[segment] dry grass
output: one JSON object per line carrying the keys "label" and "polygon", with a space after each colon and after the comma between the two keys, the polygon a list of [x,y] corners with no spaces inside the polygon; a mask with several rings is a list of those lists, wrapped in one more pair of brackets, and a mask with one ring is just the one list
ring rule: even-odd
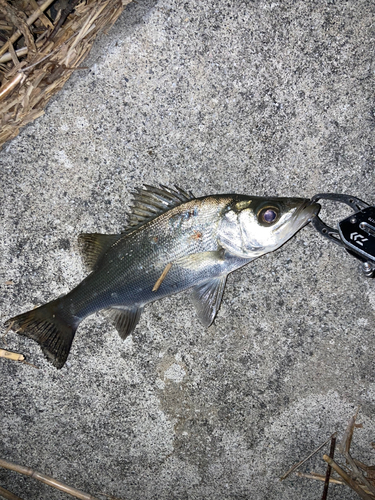
{"label": "dry grass", "polygon": [[[364,500],[375,500],[375,466],[369,466],[352,457],[350,450],[354,431],[355,428],[361,428],[363,424],[356,424],[357,412],[349,421],[346,430],[342,438],[337,447],[340,454],[345,461],[345,464],[340,464],[334,458],[336,439],[336,432],[326,441],[307,457],[295,465],[285,474],[281,478],[282,481],[293,472],[299,477],[322,481],[325,483],[322,496],[322,500],[328,499],[328,487],[332,484],[338,484],[345,485],[357,493],[358,496]],[[296,470],[325,446],[331,440],[331,445],[329,455],[324,454],[322,458],[327,464],[326,475],[314,473],[303,473]],[[375,448],[375,443],[370,444]],[[332,472],[336,472],[336,476],[333,475]]]}
{"label": "dry grass", "polygon": [[18,134],[21,127],[41,116],[46,105],[51,97],[60,90],[74,71],[80,68],[82,62],[88,54],[99,31],[110,29],[130,0],[49,0],[37,2],[36,0],[0,0],[0,148],[4,143]]}

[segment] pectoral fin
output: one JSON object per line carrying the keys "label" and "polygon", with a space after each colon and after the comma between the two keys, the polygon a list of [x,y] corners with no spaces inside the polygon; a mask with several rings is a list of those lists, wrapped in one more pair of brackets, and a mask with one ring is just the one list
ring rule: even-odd
{"label": "pectoral fin", "polygon": [[113,307],[115,308],[110,308],[105,311],[108,316],[112,321],[118,332],[121,338],[124,339],[133,332],[140,318],[141,313],[143,308],[134,307],[132,308],[127,308]]}
{"label": "pectoral fin", "polygon": [[192,291],[192,300],[197,312],[199,318],[205,327],[210,326],[214,319],[219,309],[221,302],[225,286],[227,275],[210,279],[193,288]]}
{"label": "pectoral fin", "polygon": [[224,256],[224,249],[220,249],[215,251],[209,251],[192,254],[189,254],[180,258],[173,262],[173,265],[177,265],[191,271],[204,273],[207,272],[211,275],[216,272],[216,274],[221,272],[221,267],[225,261]]}

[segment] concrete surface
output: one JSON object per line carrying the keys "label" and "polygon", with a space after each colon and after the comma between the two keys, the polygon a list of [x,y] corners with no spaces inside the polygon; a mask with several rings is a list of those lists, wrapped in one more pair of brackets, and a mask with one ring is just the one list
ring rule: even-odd
{"label": "concrete surface", "polygon": [[[1,321],[67,292],[85,276],[77,245],[77,234],[88,231],[121,232],[132,189],[145,183],[176,184],[199,195],[228,192],[268,195],[311,196],[318,192],[347,192],[374,203],[374,37],[375,7],[372,1],[191,1],[137,1],[129,6],[111,32],[101,37],[85,64],[89,69],[76,72],[62,92],[49,105],[44,116],[26,128],[1,151]],[[375,283],[359,274],[356,261],[306,227],[287,245],[230,276],[217,322],[207,330],[201,327],[185,293],[147,306],[135,334],[124,342],[100,313],[91,317],[79,328],[67,366],[58,372],[46,362],[37,344],[12,332],[2,339],[0,346],[21,353],[40,369],[1,359],[1,433],[0,456],[38,470],[97,496],[102,492],[123,499],[321,499],[322,484],[292,477],[281,483],[278,478],[337,429],[340,433],[359,404],[364,428],[355,432],[354,456],[374,465],[375,411],[374,333]],[[66,499],[65,495],[35,481],[1,469],[0,484],[27,500]],[[343,486],[330,487],[330,499],[355,499],[356,494]],[[326,215],[332,222],[347,214],[327,205]],[[318,458],[303,469],[324,472],[324,463]]]}

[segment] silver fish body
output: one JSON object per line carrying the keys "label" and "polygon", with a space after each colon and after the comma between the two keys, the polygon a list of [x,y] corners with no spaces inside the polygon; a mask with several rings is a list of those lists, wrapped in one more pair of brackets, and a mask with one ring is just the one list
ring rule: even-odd
{"label": "silver fish body", "polygon": [[96,311],[106,309],[123,339],[134,330],[145,304],[169,295],[191,288],[193,301],[203,325],[208,326],[214,320],[220,304],[228,274],[258,257],[278,248],[306,224],[319,210],[319,206],[301,198],[263,198],[232,194],[210,196],[198,198],[178,188],[156,188],[147,186],[135,194],[132,211],[129,217],[129,226],[125,233],[113,235],[89,234],[81,236],[84,256],[91,272],[78,286],[65,296],[38,308],[10,319],[7,324],[20,333],[36,340],[41,346],[47,358],[59,369],[63,366],[67,358],[76,329],[83,319]]}

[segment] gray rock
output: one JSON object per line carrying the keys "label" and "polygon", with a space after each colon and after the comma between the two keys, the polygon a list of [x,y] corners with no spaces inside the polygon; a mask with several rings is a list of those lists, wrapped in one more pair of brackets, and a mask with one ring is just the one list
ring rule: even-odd
{"label": "gray rock", "polygon": [[[374,204],[374,37],[375,7],[372,1],[205,2],[147,1],[130,4],[113,29],[99,39],[87,61],[88,70],[77,71],[49,105],[45,115],[23,129],[0,153],[2,242],[0,283],[1,321],[67,292],[85,276],[76,239],[80,232],[117,232],[125,227],[131,189],[144,183],[178,185],[199,195],[223,192],[310,197],[318,192],[348,192]],[[34,468],[99,497],[100,491],[124,499],[266,499],[315,500],[321,496],[323,484],[291,476],[281,483],[279,477],[337,430],[341,433],[359,404],[364,428],[355,432],[353,454],[365,463],[375,463],[369,444],[374,440],[375,407],[374,336],[375,284],[359,273],[354,259],[307,227],[285,246],[230,276],[216,324],[207,330],[201,327],[185,293],[147,306],[134,335],[123,342],[102,315],[92,316],[79,328],[67,366],[59,372],[49,365],[36,344],[11,332],[0,346],[21,353],[40,369],[1,359],[1,457]],[[67,496],[29,478],[0,469],[0,485],[29,500],[62,499]],[[323,216],[332,223],[348,213],[327,203]],[[350,489],[333,485],[329,498],[357,499]],[[325,473],[320,454],[303,469]]]}

